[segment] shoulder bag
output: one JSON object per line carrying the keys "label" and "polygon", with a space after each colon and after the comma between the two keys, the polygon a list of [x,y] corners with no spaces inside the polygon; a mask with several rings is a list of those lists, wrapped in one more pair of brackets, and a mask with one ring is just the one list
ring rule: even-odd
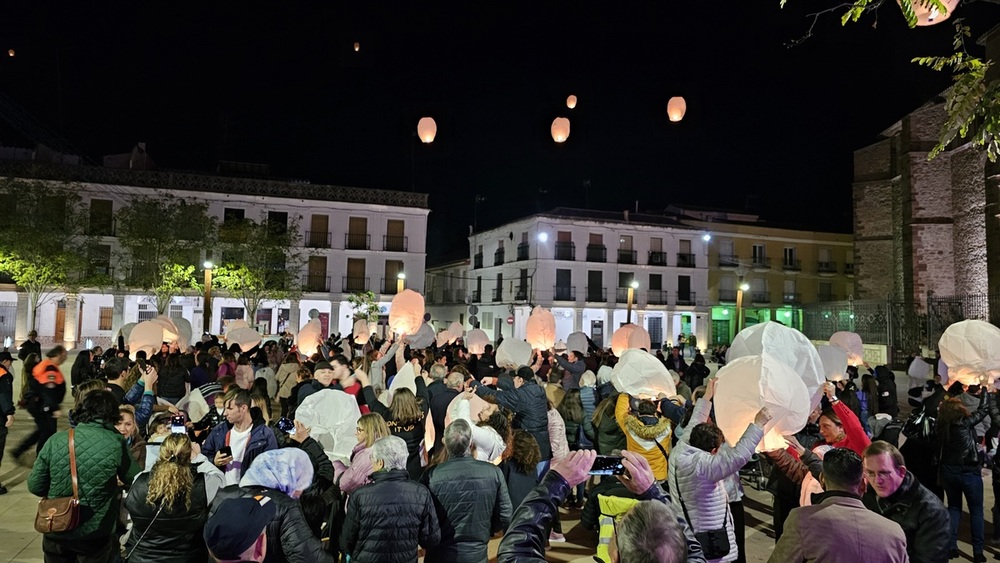
{"label": "shoulder bag", "polygon": [[66,532],[75,529],[79,524],[79,490],[75,448],[74,429],[68,430],[68,446],[73,492],[72,497],[44,498],[39,501],[34,527],[40,533]]}
{"label": "shoulder bag", "polygon": [[[701,546],[706,559],[713,560],[720,559],[729,554],[731,545],[729,541],[727,527],[728,522],[724,521],[723,527],[718,529],[701,532],[694,531],[694,525],[688,514],[679,485],[676,468],[674,478],[678,499],[680,503],[686,520],[694,533],[696,539]],[[727,520],[729,512],[727,509]]]}

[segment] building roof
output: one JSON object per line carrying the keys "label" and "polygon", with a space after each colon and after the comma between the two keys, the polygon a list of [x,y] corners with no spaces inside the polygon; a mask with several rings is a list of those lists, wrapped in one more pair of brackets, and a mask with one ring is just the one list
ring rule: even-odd
{"label": "building roof", "polygon": [[261,179],[253,179],[166,170],[136,170],[107,168],[96,166],[71,165],[32,161],[0,160],[0,176],[6,176],[42,180],[77,182],[188,191],[290,198],[418,208],[428,208],[428,194]]}
{"label": "building roof", "polygon": [[671,216],[645,213],[637,213],[626,210],[619,212],[562,207],[558,207],[548,211],[537,214],[534,217],[544,217],[566,219],[577,219],[604,222],[675,227],[687,229],[691,228]]}

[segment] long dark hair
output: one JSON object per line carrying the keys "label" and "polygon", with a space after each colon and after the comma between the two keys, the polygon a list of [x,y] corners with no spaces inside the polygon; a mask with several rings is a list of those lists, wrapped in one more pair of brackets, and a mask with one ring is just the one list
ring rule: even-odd
{"label": "long dark hair", "polygon": [[862,377],[861,382],[862,391],[865,395],[867,403],[867,409],[869,416],[875,416],[879,411],[878,409],[879,405],[878,396],[879,398],[877,380],[870,374],[865,373]]}
{"label": "long dark hair", "polygon": [[951,425],[971,416],[969,411],[958,397],[950,397],[943,400],[940,404],[938,409],[937,426],[938,437],[942,444],[949,438]]}
{"label": "long dark hair", "polygon": [[538,464],[541,460],[541,455],[539,445],[533,435],[524,430],[519,429],[514,431],[512,443],[512,454],[509,460],[521,474],[534,475]]}
{"label": "long dark hair", "polygon": [[583,423],[584,415],[584,410],[582,402],[581,394],[579,389],[574,388],[568,391],[559,405],[557,410],[564,420],[573,422],[579,424]]}

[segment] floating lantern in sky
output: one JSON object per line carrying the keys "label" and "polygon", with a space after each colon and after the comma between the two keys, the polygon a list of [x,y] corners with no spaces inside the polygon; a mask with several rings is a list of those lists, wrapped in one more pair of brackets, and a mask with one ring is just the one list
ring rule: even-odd
{"label": "floating lantern in sky", "polygon": [[556,117],[552,123],[551,128],[551,133],[553,140],[557,143],[562,143],[566,141],[570,133],[570,122],[568,118],[560,117]]}
{"label": "floating lantern in sky", "polygon": [[669,120],[673,122],[678,122],[682,120],[686,112],[686,102],[683,97],[676,97],[669,98],[667,110]]}
{"label": "floating lantern in sky", "polygon": [[360,43],[358,42],[354,42],[353,46],[355,52],[359,52],[360,48]]}
{"label": "floating lantern in sky", "polygon": [[7,51],[9,57],[14,57],[15,55],[15,50],[13,49],[9,49],[8,52]]}
{"label": "floating lantern in sky", "polygon": [[422,295],[410,289],[405,289],[394,297],[391,303],[389,314],[389,327],[397,334],[405,334],[413,336],[422,328],[425,309],[424,299]]}
{"label": "floating lantern in sky", "polygon": [[423,143],[432,143],[434,140],[436,135],[437,129],[436,123],[434,119],[430,117],[424,117],[419,120],[417,129],[418,136]]}
{"label": "floating lantern in sky", "polygon": [[914,0],[912,4],[914,12],[917,18],[916,26],[928,26],[940,23],[948,19],[957,7],[959,0],[941,0],[941,3],[946,7],[947,11],[942,12],[930,2],[926,0]]}
{"label": "floating lantern in sky", "polygon": [[566,102],[568,108],[570,109],[574,109],[576,107],[577,103],[577,97],[574,95],[569,95]]}

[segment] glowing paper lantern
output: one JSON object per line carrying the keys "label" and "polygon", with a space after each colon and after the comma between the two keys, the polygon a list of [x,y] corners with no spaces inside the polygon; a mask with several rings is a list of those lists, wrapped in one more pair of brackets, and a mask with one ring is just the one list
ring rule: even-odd
{"label": "glowing paper lantern", "polygon": [[735,444],[763,406],[767,407],[772,418],[764,427],[765,437],[756,450],[767,451],[786,448],[788,444],[782,436],[801,430],[807,422],[811,409],[809,391],[799,375],[788,364],[767,353],[761,355],[741,357],[727,364],[719,370],[715,389],[714,404],[717,423],[730,446]]}
{"label": "glowing paper lantern", "polygon": [[389,313],[389,327],[397,334],[415,335],[424,323],[423,319],[425,311],[424,300],[423,296],[417,292],[410,289],[405,289],[401,292],[396,294],[392,300]]}
{"label": "glowing paper lantern", "polygon": [[387,406],[391,406],[392,399],[396,391],[401,388],[407,388],[416,395],[416,378],[418,375],[414,367],[412,362],[407,362],[397,373],[389,385],[388,393],[384,394],[384,398],[383,403]]}
{"label": "glowing paper lantern", "polygon": [[[473,395],[469,400],[470,404],[471,416],[473,420],[478,420],[479,413],[489,407],[489,403],[477,395]],[[446,412],[445,421],[446,428],[451,422],[457,418],[454,414],[457,410],[460,401],[464,400],[461,393],[450,402]]]}
{"label": "glowing paper lantern", "polygon": [[353,448],[356,444],[355,430],[357,422],[361,415],[356,398],[340,390],[324,389],[307,397],[296,409],[295,418],[310,429],[310,436],[319,442],[329,459],[349,465]]}
{"label": "glowing paper lantern", "polygon": [[981,376],[986,375],[993,381],[1000,377],[1000,328],[984,321],[976,320],[967,320],[950,325],[941,336],[938,345],[942,360],[948,367],[948,379],[968,385],[978,384]]}
{"label": "glowing paper lantern", "polygon": [[436,347],[440,348],[447,345],[451,336],[447,329],[445,329],[438,332],[436,336],[435,343]]}
{"label": "glowing paper lantern", "polygon": [[[129,342],[130,334],[131,332],[138,323],[126,323],[120,327],[116,335],[117,340],[117,335],[121,335],[127,344]],[[117,343],[114,344],[117,345]]]}
{"label": "glowing paper lantern", "polygon": [[157,324],[161,326],[163,330],[163,334],[161,344],[165,342],[169,344],[175,344],[179,341],[180,332],[173,320],[166,316],[161,315],[149,321]]}
{"label": "glowing paper lantern", "polygon": [[924,0],[914,0],[913,5],[914,12],[917,17],[917,26],[928,26],[937,24],[949,19],[956,8],[960,0],[941,0],[944,5],[948,10],[943,13],[936,7]]}
{"label": "glowing paper lantern", "polygon": [[551,133],[553,140],[557,143],[562,143],[566,141],[570,133],[570,122],[568,118],[558,117],[554,119],[551,125]]}
{"label": "glowing paper lantern", "polygon": [[359,52],[360,48],[360,43],[358,42],[354,42],[354,46],[353,44],[354,50],[355,52]]}
{"label": "glowing paper lantern", "polygon": [[411,349],[421,349],[426,348],[434,344],[436,335],[434,329],[428,323],[423,323],[419,328],[415,334],[409,337],[409,342]]}
{"label": "glowing paper lantern", "polygon": [[140,351],[145,351],[148,357],[159,351],[161,345],[164,340],[164,334],[163,325],[150,320],[139,323],[131,329],[127,342],[131,359],[136,360],[136,354]]}
{"label": "glowing paper lantern", "polygon": [[686,102],[684,98],[679,96],[677,97],[673,97],[669,99],[667,109],[668,117],[671,122],[678,122],[682,120],[686,112]]}
{"label": "glowing paper lantern", "polygon": [[670,398],[677,394],[673,378],[664,364],[651,354],[639,349],[626,349],[612,371],[611,382],[618,391],[632,395],[648,398],[656,398],[661,392]]}
{"label": "glowing paper lantern", "polygon": [[482,329],[472,329],[468,334],[465,340],[466,346],[470,354],[480,355],[484,353],[484,347],[490,343],[488,335]]}
{"label": "glowing paper lantern", "polygon": [[555,343],[555,317],[551,312],[537,305],[532,311],[526,323],[526,339],[533,349],[547,350],[553,347]]}
{"label": "glowing paper lantern", "polygon": [[463,337],[464,333],[464,329],[462,324],[457,322],[452,322],[449,326],[447,330],[449,336],[448,343],[451,344]]}
{"label": "glowing paper lantern", "polygon": [[827,380],[832,381],[842,381],[847,379],[846,369],[848,364],[847,357],[847,353],[839,347],[826,345],[820,345],[815,347],[820,358],[824,374]]}
{"label": "glowing paper lantern", "polygon": [[424,117],[418,121],[417,130],[418,136],[423,143],[432,143],[434,140],[436,135],[437,129],[436,123],[434,119],[430,117]]}
{"label": "glowing paper lantern", "polygon": [[865,363],[863,358],[864,352],[863,343],[861,337],[856,333],[844,331],[833,333],[829,340],[830,345],[838,347],[842,349],[847,353],[849,365],[857,366]]}
{"label": "glowing paper lantern", "polygon": [[570,95],[567,99],[566,104],[568,109],[573,109],[576,107],[577,103],[577,97],[574,95]]}
{"label": "glowing paper lantern", "polygon": [[311,318],[299,331],[296,335],[296,344],[299,353],[308,357],[318,352],[323,341],[322,326],[319,318]]}
{"label": "glowing paper lantern", "polygon": [[923,358],[918,356],[919,357],[914,358],[908,367],[907,374],[911,380],[910,387],[916,387],[925,384],[928,380],[932,378],[932,373],[931,364],[927,363]]}
{"label": "glowing paper lantern", "polygon": [[553,348],[556,352],[562,353],[567,351],[567,346],[565,341],[559,340],[554,343]]}
{"label": "glowing paper lantern", "polygon": [[650,350],[651,346],[651,340],[648,332],[643,327],[630,323],[622,326],[613,333],[611,340],[611,345],[613,353],[620,358],[626,349],[639,349]]}
{"label": "glowing paper lantern", "polygon": [[567,337],[566,344],[566,349],[570,351],[577,351],[581,353],[586,353],[589,348],[586,334],[582,332],[574,332]]}
{"label": "glowing paper lantern", "polygon": [[498,367],[510,370],[515,370],[522,366],[529,365],[531,359],[532,351],[532,346],[523,340],[510,338],[505,340],[497,347],[495,359]]}
{"label": "glowing paper lantern", "polygon": [[256,330],[249,328],[240,328],[238,329],[229,331],[226,336],[226,341],[231,344],[238,344],[242,352],[245,353],[261,343],[262,339],[260,334]]}
{"label": "glowing paper lantern", "polygon": [[10,57],[14,57],[15,55],[15,50],[13,49],[9,49],[8,52],[8,56]]}
{"label": "glowing paper lantern", "polygon": [[192,344],[193,329],[189,321],[182,317],[180,318],[173,318],[171,320],[178,330],[178,335],[177,344],[179,349],[183,351]]}
{"label": "glowing paper lantern", "polygon": [[355,343],[362,345],[367,344],[370,339],[371,333],[368,323],[366,319],[359,319],[354,323],[352,333]]}
{"label": "glowing paper lantern", "polygon": [[822,387],[826,380],[821,359],[814,345],[799,331],[775,322],[766,322],[743,329],[735,338],[727,354],[727,361],[732,361],[741,357],[759,355],[766,353],[781,361],[799,375],[810,394],[812,408],[818,405],[822,395]]}
{"label": "glowing paper lantern", "polygon": [[227,331],[235,330],[241,328],[249,328],[249,324],[243,319],[236,320],[232,320],[227,322],[225,326]]}

